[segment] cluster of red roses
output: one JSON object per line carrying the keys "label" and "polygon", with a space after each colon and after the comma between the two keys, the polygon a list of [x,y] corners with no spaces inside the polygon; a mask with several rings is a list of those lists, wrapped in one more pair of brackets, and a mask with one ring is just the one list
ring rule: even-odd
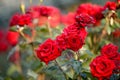
{"label": "cluster of red roses", "polygon": [[[105,18],[103,17],[105,16],[101,13],[107,9],[111,10],[115,10],[118,8],[116,3],[114,2],[110,2],[110,1],[106,3],[105,6],[101,6],[89,3],[83,4],[80,5],[75,13],[71,13],[66,16],[63,16],[61,17],[60,11],[56,8],[49,6],[34,6],[28,9],[28,11],[24,14],[16,14],[11,18],[10,22],[10,26],[15,26],[17,25],[22,27],[26,25],[31,26],[41,25],[40,26],[49,22],[50,26],[53,27],[57,26],[60,22],[61,22],[67,26],[60,35],[57,36],[55,40],[49,39],[47,39],[44,43],[40,44],[37,50],[36,51],[37,56],[39,59],[47,64],[51,61],[54,60],[61,55],[62,51],[67,50],[65,49],[70,49],[76,52],[77,51],[84,45],[86,36],[87,36],[87,32],[85,28],[85,26],[88,26],[89,24],[93,24],[93,26],[95,26],[99,24],[101,19]],[[110,76],[115,72],[115,73],[120,70],[120,55],[118,52],[118,47],[114,46],[113,44],[109,44],[109,45],[104,46],[101,51],[101,56],[96,57],[92,62],[90,65],[92,74],[100,80],[103,80],[103,78],[109,79]],[[0,51],[8,49],[7,48],[5,40],[7,40],[7,43],[9,43],[14,46],[16,45],[18,40],[19,34],[16,32],[9,32],[8,31],[7,36],[3,36],[3,33],[0,33],[0,38],[2,34],[2,37],[0,41],[0,44],[4,46],[0,46]],[[62,21],[61,19],[62,17]],[[14,39],[13,37],[14,35]]]}
{"label": "cluster of red roses", "polygon": [[108,45],[103,46],[101,50],[101,55],[96,57],[91,63],[90,66],[91,71],[92,75],[96,77],[100,80],[108,79],[109,80],[111,75],[114,74],[116,74],[120,72],[120,53],[118,51],[118,47],[112,44],[108,44]]}
{"label": "cluster of red roses", "polygon": [[[64,29],[62,34],[56,37],[56,41],[55,39],[54,41],[50,39],[46,40],[43,44],[40,45],[36,52],[37,52],[37,56],[43,61],[46,63],[47,63],[52,60],[53,60],[60,55],[61,52],[66,49],[70,49],[74,51],[78,51],[82,46],[84,44],[84,40],[86,37],[87,33],[84,27],[87,26],[87,25],[93,23],[91,24],[95,24],[97,23],[104,17],[102,13],[105,9],[114,10],[116,9],[116,3],[114,2],[107,2],[103,7],[98,5],[94,5],[90,3],[80,5],[77,10],[74,16],[72,13],[72,17],[75,19],[70,22],[74,23],[70,25]],[[33,11],[34,10],[39,11],[43,10],[43,12],[39,12],[39,15],[43,15],[48,16],[50,14],[50,10],[46,7],[47,8],[43,8],[43,6],[39,8],[38,7],[34,7]],[[57,50],[58,53],[54,52],[55,53],[51,52],[54,51],[54,48],[52,48],[52,43],[54,43],[55,48],[55,52]],[[50,46],[48,47],[46,47],[48,44],[48,42]],[[53,55],[50,54],[54,54],[54,58]],[[72,22],[73,21],[75,22]]]}
{"label": "cluster of red roses", "polygon": [[31,27],[38,25],[40,26],[48,23],[49,21],[50,26],[53,27],[57,26],[60,22],[60,17],[61,19],[60,12],[57,8],[50,6],[33,6],[31,7],[27,10],[25,14],[17,14],[13,15],[13,16],[10,21],[10,26],[14,26],[17,25],[22,26],[27,25]]}
{"label": "cluster of red roses", "polygon": [[58,35],[55,40],[48,39],[43,43],[40,45],[36,51],[37,55],[40,60],[46,62],[44,63],[48,64],[48,62],[54,60],[59,56],[60,56],[62,51],[68,49],[70,49],[74,51],[77,51],[83,46],[84,42],[85,39],[87,35],[87,30],[86,32],[85,27],[87,24],[88,22],[88,24],[93,23],[93,18],[92,18],[87,14],[79,14],[81,15],[77,15],[76,18],[76,22],[70,25],[63,30],[62,34]]}
{"label": "cluster of red roses", "polygon": [[13,16],[10,21],[10,26],[18,25],[21,26],[27,25],[32,26],[40,25],[39,26],[46,24],[48,21],[51,27],[55,27],[61,23],[66,24],[64,25],[69,25],[75,23],[75,21],[76,23],[75,18],[77,12],[77,15],[81,13],[85,13],[89,15],[95,19],[95,23],[94,24],[95,26],[100,24],[100,21],[103,17],[104,19],[103,11],[105,11],[107,9],[112,10],[116,10],[118,7],[116,3],[115,2],[111,2],[109,1],[103,6],[102,6],[94,4],[88,3],[82,4],[80,5],[75,13],[69,13],[66,15],[61,15],[60,11],[56,8],[51,6],[33,6],[28,9],[25,14],[17,14],[13,15]]}
{"label": "cluster of red roses", "polygon": [[[115,10],[120,7],[118,6],[120,5],[116,6],[118,5],[114,2],[108,1],[109,2],[105,2],[107,3],[103,6],[98,5],[89,3],[87,3],[79,5],[79,6],[76,12],[77,12],[77,14],[84,13],[86,13],[95,19],[94,27],[95,26],[101,25],[100,24],[100,22],[102,18],[103,20],[104,16],[103,12],[106,10]],[[75,17],[76,13],[68,13],[68,15],[62,16],[62,23],[66,25],[69,25],[75,22],[75,18],[73,17]]]}

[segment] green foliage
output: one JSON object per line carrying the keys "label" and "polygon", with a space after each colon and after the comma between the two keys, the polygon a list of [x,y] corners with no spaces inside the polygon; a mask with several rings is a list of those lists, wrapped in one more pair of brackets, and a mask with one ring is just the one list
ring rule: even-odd
{"label": "green foliage", "polygon": [[28,27],[24,27],[24,29],[22,31],[23,33],[30,36],[31,38],[32,34],[32,30]]}

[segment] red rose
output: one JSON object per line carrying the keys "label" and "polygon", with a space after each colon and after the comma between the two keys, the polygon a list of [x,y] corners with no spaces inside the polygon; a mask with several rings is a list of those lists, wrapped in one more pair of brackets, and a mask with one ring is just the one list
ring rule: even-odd
{"label": "red rose", "polygon": [[75,20],[76,18],[76,22],[78,22],[80,26],[80,27],[84,27],[89,25],[87,24],[93,24],[95,22],[93,18],[86,13],[82,13],[78,15],[76,15]]}
{"label": "red rose", "polygon": [[9,43],[13,46],[15,46],[18,42],[19,37],[19,33],[18,32],[14,32],[10,31],[7,33],[6,39],[8,42]]}
{"label": "red rose", "polygon": [[10,21],[10,26],[14,26],[17,25],[21,26],[28,25],[30,23],[31,23],[32,18],[30,18],[32,17],[28,14],[19,15],[21,14],[17,14],[13,15],[13,16]]}
{"label": "red rose", "polygon": [[46,16],[47,18],[50,14],[51,9],[50,8],[45,6],[41,6],[40,9],[40,15],[42,16]]}
{"label": "red rose", "polygon": [[84,43],[78,34],[68,34],[70,35],[66,35],[65,38],[66,41],[68,46],[68,49],[70,49],[74,51],[78,51],[81,47],[82,49],[82,47],[84,44]]}
{"label": "red rose", "polygon": [[98,25],[99,24],[101,19],[104,17],[102,13],[103,9],[103,7],[99,5],[88,3],[84,3],[86,4],[81,4],[78,8],[76,12],[77,15],[80,15],[81,13],[85,13],[92,17],[93,17],[93,18],[95,21],[94,25]]}
{"label": "red rose", "polygon": [[28,14],[23,14],[25,15],[20,15],[18,23],[19,26],[22,26],[30,24],[32,19],[30,15]]}
{"label": "red rose", "polygon": [[108,3],[107,1],[104,7],[104,9],[108,8],[110,10],[116,10],[116,4],[117,3],[113,2],[108,1]]}
{"label": "red rose", "polygon": [[74,24],[73,24],[65,28],[63,32],[65,35],[65,39],[68,49],[70,49],[74,51],[77,51],[83,46],[85,38],[86,38],[87,33],[85,29],[86,28],[80,28],[78,24],[76,23]]}
{"label": "red rose", "polygon": [[[50,27],[55,27],[60,23],[61,19],[61,15],[59,9],[56,8],[51,6],[34,6],[30,8],[28,12],[28,13],[32,15],[33,18],[37,18],[38,20],[38,24],[39,26],[44,25],[46,25],[49,21]],[[49,18],[49,19],[48,20],[48,18]]]}
{"label": "red rose", "polygon": [[52,39],[47,39],[44,43],[40,45],[36,51],[37,56],[39,59],[47,64],[51,61],[54,60],[61,55],[59,48],[55,41],[51,40]]}
{"label": "red rose", "polygon": [[[40,13],[39,21],[39,25],[43,25],[49,22],[50,26],[51,27],[55,27],[59,24],[61,20],[61,16],[60,11],[56,8],[51,6],[44,6],[44,8],[46,7],[47,9],[44,10],[43,8],[42,10],[39,11],[43,13],[41,15]],[[41,9],[43,6],[40,6]],[[42,11],[43,9],[44,11]],[[44,15],[43,16],[43,14],[44,14]],[[45,17],[45,15],[46,15],[46,16]]]}
{"label": "red rose", "polygon": [[97,57],[91,62],[90,67],[91,72],[93,76],[97,77],[99,80],[108,79],[109,79],[112,74],[113,71],[115,67],[115,65],[113,61],[108,59],[106,56],[99,56]]}
{"label": "red rose", "polygon": [[68,48],[65,38],[65,34],[62,34],[56,37],[56,42],[59,47],[60,50],[62,51],[67,49]]}
{"label": "red rose", "polygon": [[87,32],[85,28],[80,28],[79,36],[80,36],[83,42],[84,42],[86,37],[87,37]]}
{"label": "red rose", "polygon": [[106,56],[110,59],[115,60],[113,59],[117,58],[118,52],[118,47],[112,44],[108,44],[108,45],[103,46],[101,50],[101,54]]}
{"label": "red rose", "polygon": [[10,25],[10,27],[13,26],[18,25],[18,21],[19,21],[20,14],[16,14],[14,15],[13,15],[10,21],[9,27]]}
{"label": "red rose", "polygon": [[78,34],[80,33],[80,28],[78,24],[77,23],[73,23],[75,24],[72,24],[66,27],[66,29],[65,27],[63,31],[64,33],[64,34],[68,35],[72,33],[75,34],[73,33]]}
{"label": "red rose", "polygon": [[40,12],[40,7],[38,6],[32,6],[29,8],[28,9],[26,13],[31,15],[33,19],[35,18],[39,18],[40,14],[39,10]]}
{"label": "red rose", "polygon": [[118,47],[112,44],[108,44],[108,45],[103,46],[101,50],[101,54],[105,56],[114,62],[116,66],[115,71],[120,70],[120,55],[118,51]]}

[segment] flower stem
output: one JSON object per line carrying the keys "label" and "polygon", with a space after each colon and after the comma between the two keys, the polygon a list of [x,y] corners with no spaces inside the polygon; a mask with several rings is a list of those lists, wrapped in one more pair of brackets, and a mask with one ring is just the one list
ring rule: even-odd
{"label": "flower stem", "polygon": [[62,72],[66,80],[68,80],[68,78],[66,74],[61,67],[57,61],[56,59],[55,62],[59,68]]}
{"label": "flower stem", "polygon": [[36,60],[37,58],[37,54],[36,56],[35,49],[33,43],[34,42],[31,42],[31,46],[33,53],[33,54],[35,58]]}
{"label": "flower stem", "polygon": [[32,3],[32,0],[29,0],[31,6]]}
{"label": "flower stem", "polygon": [[79,61],[80,59],[80,55],[79,51],[76,52],[77,56],[77,60]]}
{"label": "flower stem", "polygon": [[21,0],[20,8],[23,14],[25,14],[25,5],[23,0]]}
{"label": "flower stem", "polygon": [[50,37],[52,37],[52,32],[49,21],[50,19],[50,17],[48,17],[47,27],[49,32]]}
{"label": "flower stem", "polygon": [[22,32],[24,28],[19,28],[17,32],[20,34],[25,41],[29,42],[27,38],[25,36],[23,32]]}

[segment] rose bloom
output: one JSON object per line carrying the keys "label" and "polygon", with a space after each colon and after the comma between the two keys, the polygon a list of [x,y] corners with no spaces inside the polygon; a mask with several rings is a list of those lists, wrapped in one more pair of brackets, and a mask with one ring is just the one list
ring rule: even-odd
{"label": "rose bloom", "polygon": [[108,8],[110,10],[116,10],[116,3],[114,2],[109,1],[107,2],[106,3],[104,7],[104,9]]}
{"label": "rose bloom", "polygon": [[8,31],[6,38],[6,39],[10,45],[15,46],[18,42],[19,37],[19,33],[17,32]]}
{"label": "rose bloom", "polygon": [[99,56],[95,58],[90,64],[90,70],[92,74],[92,75],[96,77],[100,80],[108,79],[109,80],[110,76],[111,76],[113,71],[115,67],[115,65],[113,61],[109,59],[105,56]]}
{"label": "rose bloom", "polygon": [[74,51],[78,51],[81,47],[82,49],[82,47],[84,44],[84,43],[78,34],[68,34],[70,35],[66,35],[65,38],[66,41],[68,46],[68,49],[70,49]]}
{"label": "rose bloom", "polygon": [[65,28],[64,27],[63,33],[67,35],[69,35],[71,33],[75,34],[73,33],[75,33],[79,34],[80,32],[80,28],[81,28],[78,23],[74,23],[70,25]]}
{"label": "rose bloom", "polygon": [[85,13],[80,13],[82,14],[76,15],[75,20],[76,18],[76,22],[78,22],[81,27],[84,27],[89,25],[87,24],[91,24],[95,23],[94,19],[92,17]]}
{"label": "rose bloom", "polygon": [[55,41],[51,40],[52,39],[47,39],[45,42],[40,45],[36,51],[37,56],[39,59],[47,64],[51,61],[54,60],[61,55],[61,53],[58,46]]}
{"label": "rose bloom", "polygon": [[71,12],[67,13],[69,14],[63,15],[62,14],[61,20],[64,25],[67,26],[72,24],[75,23],[75,13]]}
{"label": "rose bloom", "polygon": [[118,47],[115,45],[110,43],[110,44],[103,46],[101,50],[101,54],[105,56],[114,62],[116,67],[115,70],[115,71],[120,70],[120,55],[118,51]]}
{"label": "rose bloom", "polygon": [[100,20],[104,17],[102,13],[103,9],[103,7],[102,6],[89,3],[87,3],[79,5],[78,10],[77,8],[76,14],[78,15],[82,13],[85,13],[94,18],[95,22],[94,24],[95,26],[100,24]]}
{"label": "rose bloom", "polygon": [[61,20],[61,16],[60,12],[57,8],[50,6],[34,6],[30,8],[28,12],[28,13],[32,15],[32,17],[38,19],[38,25],[41,26],[47,24],[49,21],[49,23],[51,27],[55,27],[59,24]]}
{"label": "rose bloom", "polygon": [[11,17],[9,25],[10,27],[13,26],[18,25],[19,17],[20,17],[19,14],[15,14]]}
{"label": "rose bloom", "polygon": [[79,35],[83,41],[84,41],[87,35],[87,32],[85,28],[81,27],[80,26],[78,23],[75,23],[68,26],[69,27],[64,28],[63,33],[67,35],[71,34],[75,34],[74,33]]}
{"label": "rose bloom", "polygon": [[68,47],[67,43],[65,39],[65,34],[61,33],[63,34],[58,35],[56,38],[56,40],[55,40],[61,52],[67,49]]}
{"label": "rose bloom", "polygon": [[19,26],[29,25],[31,23],[32,19],[31,15],[27,14],[24,14],[20,16],[18,23]]}
{"label": "rose bloom", "polygon": [[40,6],[31,6],[31,7],[27,9],[26,13],[31,15],[33,19],[35,18],[39,18],[40,14],[39,10],[40,12]]}
{"label": "rose bloom", "polygon": [[52,10],[48,7],[44,6],[41,6],[40,9],[40,14],[41,16],[45,16],[48,17],[51,13]]}
{"label": "rose bloom", "polygon": [[110,59],[113,59],[117,57],[118,53],[118,47],[116,45],[109,43],[111,44],[108,44],[102,47],[101,52],[101,54],[106,56]]}
{"label": "rose bloom", "polygon": [[31,15],[27,14],[17,14],[13,15],[10,21],[10,26],[13,26],[17,25],[22,26],[27,25],[31,23],[32,19]]}
{"label": "rose bloom", "polygon": [[63,32],[65,35],[65,40],[68,47],[68,49],[70,49],[74,51],[78,51],[84,44],[84,41],[87,35],[87,33],[85,29],[86,28],[80,28],[78,24],[76,23],[74,24],[73,24],[67,27],[63,30]]}

